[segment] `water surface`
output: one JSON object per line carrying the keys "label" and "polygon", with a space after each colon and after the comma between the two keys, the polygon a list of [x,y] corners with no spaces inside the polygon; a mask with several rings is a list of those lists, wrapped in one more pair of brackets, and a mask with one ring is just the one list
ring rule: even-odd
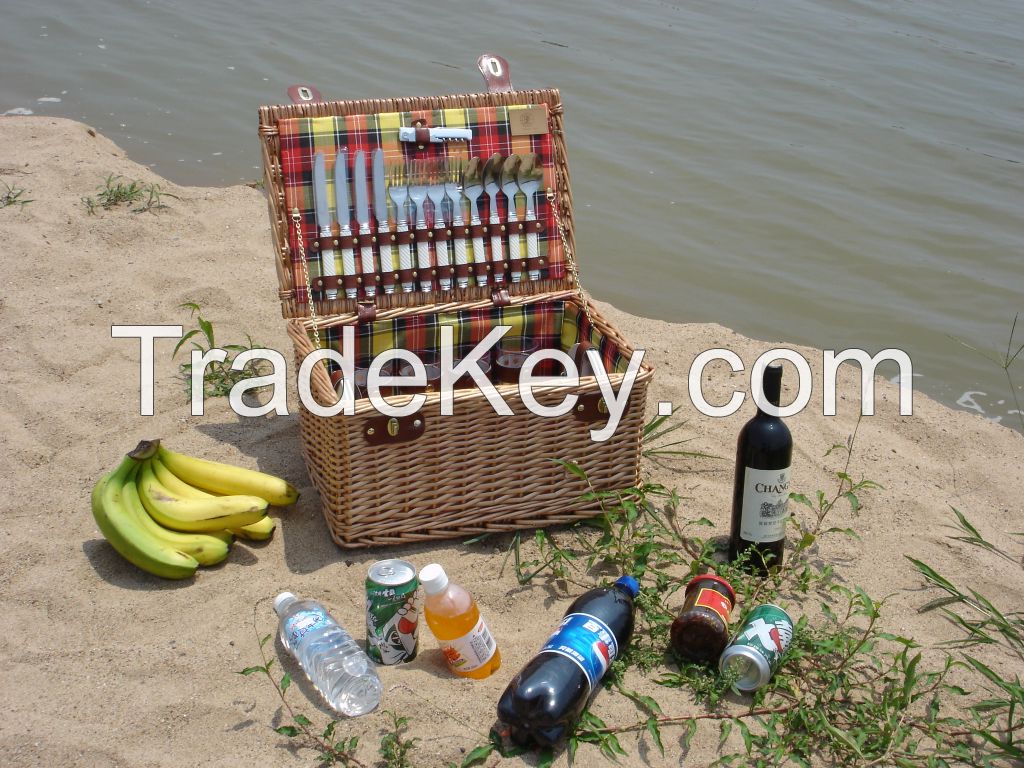
{"label": "water surface", "polygon": [[1024,166],[1022,162],[1024,16],[1015,0],[868,2],[864,0],[665,2],[507,3],[483,2],[344,4],[178,0],[38,0],[6,7],[0,33],[0,113],[11,110],[72,117],[90,123],[161,174],[179,183],[217,185],[251,181],[260,176],[255,107],[284,100],[288,84],[313,83],[330,99],[480,90],[475,58],[486,49],[508,57],[519,87],[556,86],[563,91],[584,284],[597,296],[633,313],[678,321],[715,321],[757,338],[784,340],[826,348],[905,349],[915,362],[915,387],[943,400],[1019,426],[1003,371],[953,338],[987,350],[1004,349],[1015,311],[1024,311]]}

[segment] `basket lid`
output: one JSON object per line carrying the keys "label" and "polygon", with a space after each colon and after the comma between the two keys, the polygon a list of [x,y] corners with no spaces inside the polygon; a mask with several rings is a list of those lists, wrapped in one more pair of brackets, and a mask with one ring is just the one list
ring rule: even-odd
{"label": "basket lid", "polygon": [[[375,316],[377,312],[410,308],[529,300],[539,294],[562,293],[576,288],[569,256],[575,253],[571,188],[562,126],[563,106],[557,88],[423,97],[315,102],[260,107],[259,128],[282,312],[285,318],[344,315]],[[428,172],[453,180],[472,157],[485,160],[495,153],[502,156],[533,154],[544,175],[529,209],[522,190],[514,194],[515,206],[509,206],[503,192],[492,197],[486,192],[477,200],[481,224],[473,226],[469,201],[457,194],[463,226],[455,216],[455,200],[443,201],[441,219],[434,219],[432,202],[422,203],[429,215],[417,222],[418,208],[409,201],[406,216],[409,233],[403,234],[391,186],[422,186]],[[358,161],[363,162],[364,191],[373,215],[356,208]],[[432,140],[438,128],[469,130],[469,141]],[[388,185],[385,201],[387,216],[377,218],[375,185],[382,177]],[[375,173],[374,162],[378,149],[384,160],[385,174]],[[324,186],[331,229],[324,228]],[[343,178],[342,207],[336,193]],[[335,173],[343,160],[345,174]],[[523,278],[512,283],[513,271]],[[504,282],[494,279],[504,270]],[[405,291],[412,279],[415,290]]]}

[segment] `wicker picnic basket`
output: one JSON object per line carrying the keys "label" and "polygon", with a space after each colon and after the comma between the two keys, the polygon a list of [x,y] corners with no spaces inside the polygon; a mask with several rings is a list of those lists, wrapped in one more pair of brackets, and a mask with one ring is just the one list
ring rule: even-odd
{"label": "wicker picnic basket", "polygon": [[[318,347],[335,345],[346,325],[358,330],[361,356],[392,345],[422,346],[444,323],[454,323],[462,337],[474,341],[492,323],[503,322],[521,330],[544,328],[554,345],[566,349],[575,341],[588,341],[599,353],[617,393],[633,348],[580,292],[574,259],[573,209],[559,91],[550,89],[426,97],[322,102],[259,108],[259,125],[282,311],[298,364]],[[563,416],[548,419],[529,412],[514,384],[496,387],[515,415],[499,416],[477,388],[455,390],[453,415],[440,416],[440,393],[431,393],[417,414],[396,419],[380,414],[367,399],[356,400],[353,415],[318,416],[302,407],[300,417],[303,454],[333,540],[343,548],[400,544],[565,523],[600,513],[598,502],[583,498],[588,491],[628,488],[637,482],[646,393],[654,370],[642,364],[616,432],[603,443],[592,440],[591,431],[608,421],[597,378],[580,377],[575,408]],[[449,124],[460,117],[480,120],[480,135],[519,109],[538,109],[548,117],[540,135],[510,136],[498,129],[485,148],[511,152],[523,147],[546,150],[545,183],[538,196],[538,230],[544,229],[541,279],[420,292],[367,295],[360,277],[358,298],[345,298],[341,279],[321,272],[316,253],[331,244],[318,236],[310,188],[310,156],[314,149],[366,148],[399,123]],[[311,393],[319,404],[330,407],[339,401],[325,363],[312,368]],[[388,160],[414,152],[481,151],[473,143],[464,147],[390,147]],[[536,401],[551,407],[566,398],[566,389],[535,389]],[[586,481],[559,462],[573,462],[586,473]],[[357,250],[364,241],[354,236],[349,242]],[[337,288],[337,298],[326,298],[330,286]]]}

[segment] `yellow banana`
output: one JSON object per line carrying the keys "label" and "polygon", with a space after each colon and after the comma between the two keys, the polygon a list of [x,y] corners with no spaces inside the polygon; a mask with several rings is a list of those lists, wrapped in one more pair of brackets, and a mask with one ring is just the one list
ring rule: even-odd
{"label": "yellow banana", "polygon": [[199,533],[184,533],[167,529],[159,525],[147,512],[138,493],[136,482],[130,482],[125,485],[124,494],[128,508],[139,520],[142,527],[154,537],[169,547],[191,556],[202,566],[210,566],[221,562],[227,557],[232,535],[223,531],[215,534]]}
{"label": "yellow banana", "polygon": [[158,481],[151,463],[147,462],[142,465],[138,486],[143,505],[152,518],[165,528],[189,532],[210,532],[239,527],[256,522],[262,518],[267,508],[267,502],[259,497],[238,495],[197,499],[189,499],[173,493]]}
{"label": "yellow banana", "polygon": [[298,498],[298,491],[283,479],[268,474],[218,462],[209,461],[177,453],[160,446],[158,456],[161,462],[179,478],[191,485],[213,493],[253,495],[265,499],[272,505],[281,507],[293,504]]}
{"label": "yellow banana", "polygon": [[[188,484],[168,469],[157,457],[150,460],[157,478],[168,490],[185,498],[213,498],[213,495]],[[275,521],[267,515],[253,524],[231,529],[224,533],[228,536],[235,535],[245,539],[262,541],[271,538],[276,525]]]}
{"label": "yellow banana", "polygon": [[154,457],[151,461],[155,475],[160,483],[173,493],[182,497],[196,499],[213,498],[215,495],[190,485],[168,469],[158,457]]}
{"label": "yellow banana", "polygon": [[119,467],[112,473],[99,480],[92,492],[92,511],[98,526],[111,545],[127,560],[141,569],[158,576],[170,579],[185,579],[193,575],[199,563],[190,556],[166,546],[144,530],[126,502],[125,487],[132,481],[138,465],[138,461],[127,455]]}
{"label": "yellow banana", "polygon": [[259,541],[270,539],[276,526],[274,519],[265,515],[262,519],[249,525],[231,529],[231,532],[241,538]]}

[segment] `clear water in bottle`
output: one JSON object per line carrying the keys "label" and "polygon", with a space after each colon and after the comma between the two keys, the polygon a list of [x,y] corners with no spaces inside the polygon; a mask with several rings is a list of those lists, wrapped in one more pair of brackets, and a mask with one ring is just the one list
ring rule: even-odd
{"label": "clear water in bottle", "polygon": [[274,609],[280,619],[280,638],[283,644],[294,656],[310,681],[331,708],[345,716],[357,716],[370,712],[378,706],[382,691],[382,686],[374,666],[362,649],[346,631],[332,618],[322,604],[312,600],[299,600],[291,592],[283,592],[274,599]]}

